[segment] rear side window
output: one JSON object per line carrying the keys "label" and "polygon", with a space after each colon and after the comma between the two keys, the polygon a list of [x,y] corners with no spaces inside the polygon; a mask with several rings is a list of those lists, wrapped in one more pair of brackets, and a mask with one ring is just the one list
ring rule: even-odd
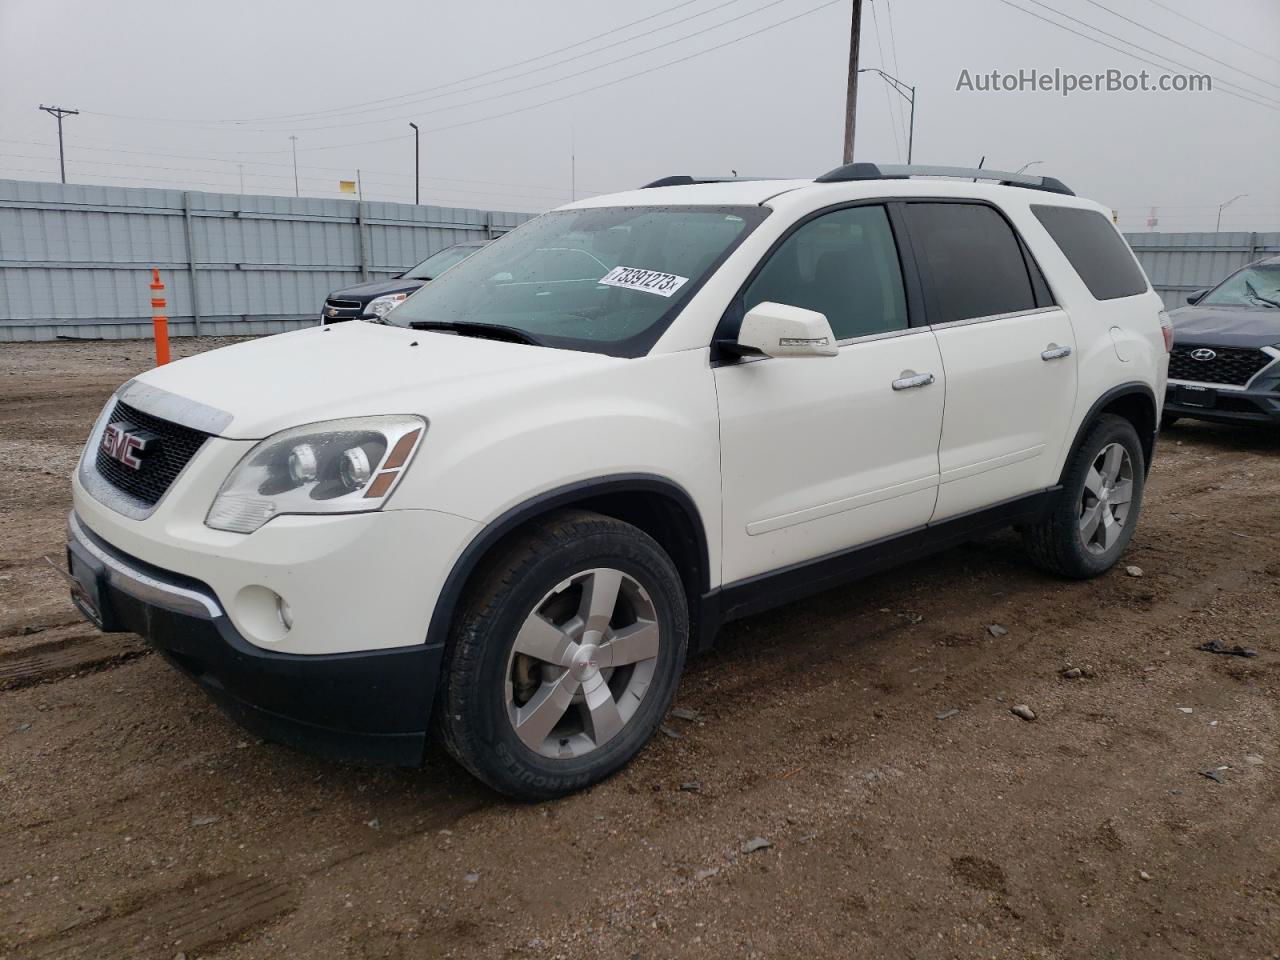
{"label": "rear side window", "polygon": [[1018,238],[1003,217],[989,206],[964,203],[907,203],[905,211],[913,243],[925,263],[933,294],[930,312],[930,323],[944,323],[1034,309],[1037,303],[1026,261]]}
{"label": "rear side window", "polygon": [[1138,295],[1147,292],[1149,284],[1124,240],[1103,214],[1093,210],[1034,204],[1031,209],[1082,279],[1095,299],[1106,300]]}

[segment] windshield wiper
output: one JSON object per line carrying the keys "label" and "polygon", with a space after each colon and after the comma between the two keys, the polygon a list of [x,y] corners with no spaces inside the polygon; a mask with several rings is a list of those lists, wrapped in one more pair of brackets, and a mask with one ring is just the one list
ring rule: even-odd
{"label": "windshield wiper", "polygon": [[407,325],[410,329],[428,331],[437,330],[456,333],[458,335],[543,346],[542,341],[523,330],[505,325],[466,321],[412,321]]}
{"label": "windshield wiper", "polygon": [[1280,308],[1280,301],[1272,300],[1259,294],[1250,281],[1246,279],[1244,282],[1250,298],[1274,308]]}

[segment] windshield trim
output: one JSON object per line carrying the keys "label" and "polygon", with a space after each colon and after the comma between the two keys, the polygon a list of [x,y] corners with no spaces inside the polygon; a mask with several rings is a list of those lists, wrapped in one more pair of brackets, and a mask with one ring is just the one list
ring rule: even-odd
{"label": "windshield trim", "polygon": [[[555,349],[566,349],[627,359],[645,356],[669,328],[681,311],[695,298],[705,284],[721,267],[724,263],[773,211],[767,206],[740,204],[672,204],[601,207],[589,208],[594,210],[697,213],[716,213],[742,217],[745,226],[738,234],[699,276],[686,285],[678,299],[647,328],[628,338],[614,341],[594,340],[538,334],[539,345]],[[559,208],[525,222],[492,242],[499,245],[507,238],[548,215],[576,212],[575,208]],[[389,325],[404,326],[409,322],[395,323],[394,312],[388,316]]]}

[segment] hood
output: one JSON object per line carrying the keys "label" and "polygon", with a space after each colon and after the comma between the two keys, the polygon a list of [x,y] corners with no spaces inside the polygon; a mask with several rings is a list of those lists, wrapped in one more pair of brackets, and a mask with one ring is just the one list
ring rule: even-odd
{"label": "hood", "polygon": [[384,280],[372,281],[343,288],[332,292],[329,298],[348,299],[358,299],[367,302],[375,297],[394,293],[415,291],[424,285],[426,281],[402,278],[395,278]]}
{"label": "hood", "polygon": [[628,361],[596,354],[365,323],[350,323],[326,327],[313,327],[225,347],[158,367],[139,376],[128,387],[128,402],[154,415],[198,426],[231,439],[259,439],[292,426],[350,416],[415,413],[427,417],[480,395],[490,396]]}
{"label": "hood", "polygon": [[1169,315],[1173,323],[1175,344],[1252,348],[1280,344],[1280,309],[1263,307],[1231,306],[1189,306],[1170,311]]}

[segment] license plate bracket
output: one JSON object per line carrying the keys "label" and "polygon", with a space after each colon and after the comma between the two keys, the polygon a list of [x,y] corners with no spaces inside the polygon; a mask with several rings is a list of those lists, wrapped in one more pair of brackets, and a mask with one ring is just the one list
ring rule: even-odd
{"label": "license plate bracket", "polygon": [[1204,408],[1211,408],[1216,407],[1217,391],[1211,388],[1184,385],[1179,387],[1178,394],[1178,402],[1185,406]]}
{"label": "license plate bracket", "polygon": [[120,629],[115,625],[106,588],[106,567],[100,560],[76,542],[67,544],[67,569],[65,576],[71,589],[71,597],[74,604],[87,619],[104,632],[116,632]]}

